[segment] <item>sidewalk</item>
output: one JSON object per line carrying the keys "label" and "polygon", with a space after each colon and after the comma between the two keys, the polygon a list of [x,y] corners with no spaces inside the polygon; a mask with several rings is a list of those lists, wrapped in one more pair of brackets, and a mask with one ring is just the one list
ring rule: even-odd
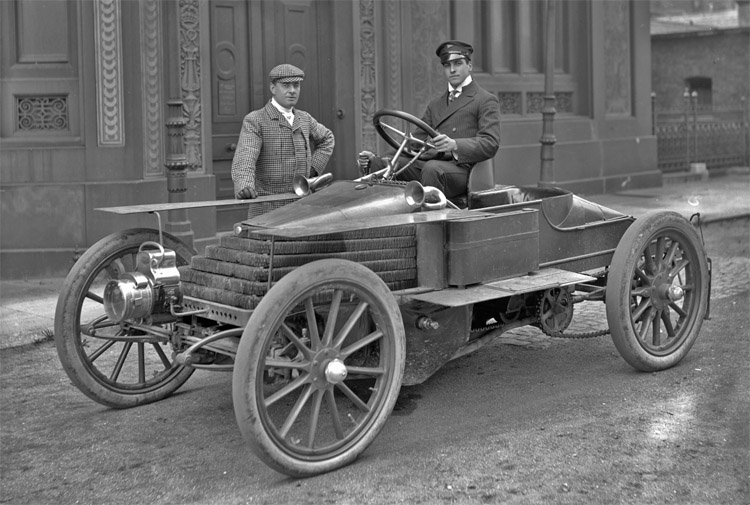
{"label": "sidewalk", "polygon": [[[659,187],[584,197],[599,204],[629,215],[637,217],[650,209],[667,209],[676,211],[687,218],[700,211],[703,223],[750,216],[750,171],[740,170],[704,181],[683,182]],[[51,338],[54,327],[54,320],[58,294],[63,282],[62,278],[30,280],[0,280],[0,349],[20,346]]]}

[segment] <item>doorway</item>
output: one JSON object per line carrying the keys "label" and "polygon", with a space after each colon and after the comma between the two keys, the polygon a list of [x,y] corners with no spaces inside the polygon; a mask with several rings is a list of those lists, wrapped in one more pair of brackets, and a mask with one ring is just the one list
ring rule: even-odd
{"label": "doorway", "polygon": [[[306,74],[297,108],[307,111],[336,134],[338,151],[338,122],[335,111],[335,96],[330,91],[330,84],[335,78],[335,62],[332,55],[333,39],[333,6],[331,1],[297,0],[265,0],[250,2],[243,0],[211,0],[210,5],[212,135],[211,152],[216,183],[216,199],[230,199],[234,197],[234,188],[231,176],[231,165],[243,119],[249,112],[263,107],[270,98],[268,73],[273,66],[282,63],[290,63],[304,70]],[[230,230],[234,224],[245,219],[247,215],[246,205],[217,208],[217,228],[219,232]],[[329,170],[336,169],[333,158],[329,163]],[[323,76],[329,85],[320,83]]]}

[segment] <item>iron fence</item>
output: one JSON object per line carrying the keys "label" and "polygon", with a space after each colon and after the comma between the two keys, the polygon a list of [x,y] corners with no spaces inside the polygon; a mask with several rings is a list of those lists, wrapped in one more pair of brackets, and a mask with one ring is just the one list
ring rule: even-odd
{"label": "iron fence", "polygon": [[750,166],[750,126],[748,104],[744,97],[736,107],[717,107],[699,104],[696,91],[691,94],[686,92],[683,96],[682,106],[675,108],[659,108],[654,94],[652,94],[652,116],[653,133],[657,136],[658,162],[659,169],[664,173],[689,170],[693,163],[705,163],[707,170],[737,166]]}

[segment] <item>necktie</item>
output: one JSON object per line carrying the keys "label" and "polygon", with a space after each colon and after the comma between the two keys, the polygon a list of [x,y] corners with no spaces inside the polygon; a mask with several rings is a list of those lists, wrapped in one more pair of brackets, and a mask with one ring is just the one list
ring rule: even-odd
{"label": "necktie", "polygon": [[448,98],[449,103],[453,102],[459,94],[460,93],[457,89],[453,89],[455,90],[450,91]]}

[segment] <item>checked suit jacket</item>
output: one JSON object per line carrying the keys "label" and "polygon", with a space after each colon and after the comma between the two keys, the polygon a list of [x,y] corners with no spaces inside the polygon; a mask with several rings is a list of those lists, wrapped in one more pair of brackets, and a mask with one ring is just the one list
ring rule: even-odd
{"label": "checked suit jacket", "polygon": [[[294,121],[291,126],[269,100],[265,107],[251,112],[245,116],[231,167],[231,173],[234,184],[235,195],[245,187],[254,188],[258,196],[293,192],[292,182],[294,175],[299,174],[308,177],[322,174],[334,149],[335,141],[333,133],[304,110],[294,109]],[[287,201],[250,204],[248,217],[254,217],[288,203]]]}

